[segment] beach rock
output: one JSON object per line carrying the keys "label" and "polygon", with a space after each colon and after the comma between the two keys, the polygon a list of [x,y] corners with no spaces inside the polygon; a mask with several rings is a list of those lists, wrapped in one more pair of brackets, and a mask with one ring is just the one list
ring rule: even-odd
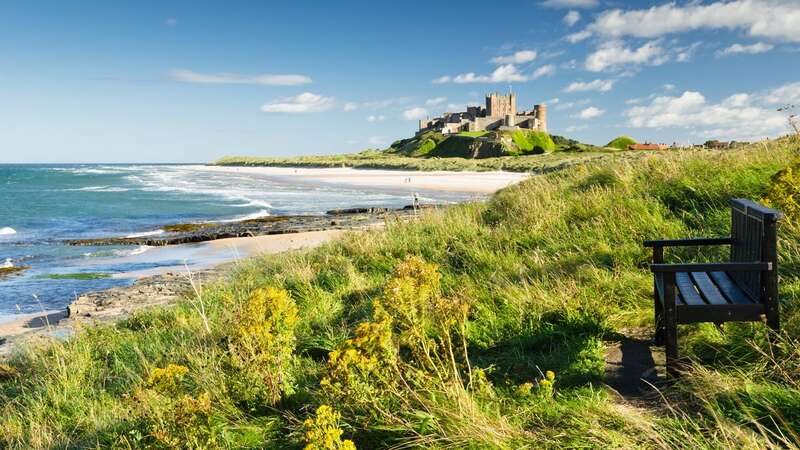
{"label": "beach rock", "polygon": [[210,282],[219,277],[226,269],[226,264],[215,268],[187,273],[170,273],[142,278],[135,281],[133,285],[84,294],[79,297],[66,308],[69,319],[96,318],[124,315],[141,308],[169,303],[193,289],[193,283],[197,286]]}
{"label": "beach rock", "polygon": [[[377,208],[352,208],[328,211],[326,215],[302,215],[270,216],[229,223],[183,224],[166,225],[164,234],[138,237],[116,237],[92,239],[68,240],[67,244],[77,246],[132,245],[160,246],[203,242],[220,239],[331,230],[336,229],[357,229],[384,222],[387,217],[413,217],[415,209],[413,205],[399,209]],[[435,205],[421,205],[417,209],[438,207]]]}

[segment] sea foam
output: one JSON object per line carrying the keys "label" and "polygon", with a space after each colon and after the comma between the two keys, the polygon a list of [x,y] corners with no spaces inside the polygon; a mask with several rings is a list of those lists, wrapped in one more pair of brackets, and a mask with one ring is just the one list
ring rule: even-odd
{"label": "sea foam", "polygon": [[137,238],[160,235],[164,233],[164,230],[159,229],[159,230],[145,232],[137,233],[125,236],[127,238]]}
{"label": "sea foam", "polygon": [[17,231],[10,227],[3,227],[1,228],[0,229],[0,235],[12,235],[17,233]]}

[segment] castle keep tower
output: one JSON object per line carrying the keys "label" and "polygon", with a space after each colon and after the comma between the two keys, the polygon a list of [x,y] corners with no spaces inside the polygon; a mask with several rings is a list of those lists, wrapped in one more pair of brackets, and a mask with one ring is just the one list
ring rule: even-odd
{"label": "castle keep tower", "polygon": [[502,95],[496,92],[486,96],[486,114],[490,117],[504,117],[508,115],[513,116],[517,116],[516,101],[516,96],[513,92],[507,95]]}

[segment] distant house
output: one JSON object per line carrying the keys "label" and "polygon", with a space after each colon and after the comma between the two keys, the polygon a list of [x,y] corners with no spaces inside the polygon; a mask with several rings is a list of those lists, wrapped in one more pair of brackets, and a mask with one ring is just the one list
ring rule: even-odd
{"label": "distant house", "polygon": [[645,144],[632,144],[628,145],[627,150],[639,150],[641,151],[646,150],[664,150],[668,148],[667,145],[663,144],[643,143]]}
{"label": "distant house", "polygon": [[731,148],[733,143],[729,142],[715,140],[710,140],[705,143],[706,148],[717,149],[724,149]]}

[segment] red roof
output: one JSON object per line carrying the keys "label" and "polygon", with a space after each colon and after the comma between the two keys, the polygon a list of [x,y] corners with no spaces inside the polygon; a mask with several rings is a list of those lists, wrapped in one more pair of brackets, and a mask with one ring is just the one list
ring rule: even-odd
{"label": "red roof", "polygon": [[631,144],[627,146],[629,150],[662,150],[668,147],[662,144]]}

